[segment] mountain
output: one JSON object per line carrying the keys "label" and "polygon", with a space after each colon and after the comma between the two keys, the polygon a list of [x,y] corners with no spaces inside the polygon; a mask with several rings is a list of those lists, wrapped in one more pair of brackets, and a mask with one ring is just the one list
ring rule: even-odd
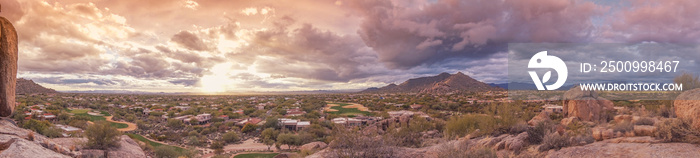
{"label": "mountain", "polygon": [[16,82],[16,94],[22,94],[41,93],[56,93],[58,92],[52,89],[46,88],[38,84],[31,80],[27,80],[22,78],[18,78]]}
{"label": "mountain", "polygon": [[503,90],[502,88],[491,86],[485,83],[476,80],[460,72],[456,73],[457,74],[442,73],[436,76],[415,78],[414,79],[410,79],[398,85],[392,84],[379,88],[369,88],[360,92],[375,93],[446,93],[464,91],[474,92],[493,91]]}
{"label": "mountain", "polygon": [[[510,83],[503,83],[499,84],[493,83],[489,83],[489,85],[502,88],[508,90],[537,90],[536,85],[531,83],[512,82]],[[561,87],[557,89],[561,90],[567,90],[573,87],[578,84],[572,84],[568,85],[564,85]]]}

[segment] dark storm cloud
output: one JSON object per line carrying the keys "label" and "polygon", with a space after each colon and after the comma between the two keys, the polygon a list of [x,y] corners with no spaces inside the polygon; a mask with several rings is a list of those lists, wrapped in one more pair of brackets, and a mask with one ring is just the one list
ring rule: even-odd
{"label": "dark storm cloud", "polygon": [[589,2],[558,0],[517,0],[495,1],[462,1],[440,0],[426,4],[415,4],[409,1],[401,1],[394,3],[396,1],[366,1],[351,1],[350,4],[363,19],[358,32],[366,44],[377,52],[380,61],[385,63],[390,68],[406,69],[425,64],[435,64],[450,58],[465,58],[480,59],[494,53],[506,50],[506,42],[576,42],[588,39],[592,28],[590,17],[597,14],[602,9]]}
{"label": "dark storm cloud", "polygon": [[278,28],[254,33],[250,46],[244,47],[240,53],[232,53],[228,55],[234,60],[244,63],[253,59],[257,71],[290,77],[320,80],[346,82],[352,79],[366,77],[374,72],[363,70],[363,67],[373,67],[376,63],[376,56],[362,44],[361,40],[355,37],[339,35],[333,32],[328,31],[316,28],[310,24],[301,24],[301,27],[292,30],[286,27],[295,22],[290,18],[286,17],[276,21]]}

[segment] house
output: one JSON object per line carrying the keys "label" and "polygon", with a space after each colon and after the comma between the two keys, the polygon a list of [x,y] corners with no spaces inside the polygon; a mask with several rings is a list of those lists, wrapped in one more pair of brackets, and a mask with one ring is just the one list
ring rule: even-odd
{"label": "house", "polygon": [[241,115],[244,115],[244,110],[240,109],[239,109],[232,112],[237,113]]}
{"label": "house", "polygon": [[56,124],[55,126],[62,130],[63,133],[61,134],[65,137],[75,136],[84,132],[83,131],[83,130],[79,128],[74,127],[66,125]]}
{"label": "house", "polygon": [[423,105],[417,104],[414,104],[410,105],[410,108],[413,109],[419,109],[423,107]]}
{"label": "house", "polygon": [[308,121],[302,121],[294,119],[283,118],[279,118],[281,119],[278,119],[278,125],[279,125],[290,130],[297,130],[297,131],[302,129],[307,128],[310,126],[310,122]]}
{"label": "house", "polygon": [[249,119],[245,119],[237,123],[236,124],[236,125],[243,126],[246,124],[252,124],[256,125],[260,123],[262,120],[263,119],[255,118],[247,118]]}
{"label": "house", "polygon": [[199,121],[199,124],[204,124],[208,123],[211,119],[212,118],[211,114],[206,114],[207,113],[203,114],[200,114],[194,117]]}
{"label": "house", "polygon": [[47,120],[51,120],[56,119],[56,115],[50,113],[46,113],[42,115],[43,119]]}
{"label": "house", "polygon": [[399,110],[401,111],[389,111],[387,112],[392,118],[397,117],[403,117],[405,116],[410,117],[414,115],[418,115],[418,116],[426,118],[430,118],[431,117],[422,112],[415,112],[403,110]]}
{"label": "house", "polygon": [[362,125],[362,120],[357,119],[353,118],[335,118],[331,120],[334,124],[337,124],[351,126],[358,126]]}
{"label": "house", "polygon": [[556,105],[550,104],[546,104],[542,106],[545,112],[549,114],[556,113],[562,113],[563,111],[563,106]]}

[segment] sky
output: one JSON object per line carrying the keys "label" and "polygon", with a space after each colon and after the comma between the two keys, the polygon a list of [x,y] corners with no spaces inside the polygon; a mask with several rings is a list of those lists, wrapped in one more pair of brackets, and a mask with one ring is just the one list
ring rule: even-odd
{"label": "sky", "polygon": [[383,86],[390,83],[399,83],[411,78],[436,75],[442,72],[454,73],[461,72],[485,83],[507,83],[507,43],[624,43],[647,42],[670,43],[697,43],[700,39],[700,0],[591,0],[339,0],[77,0],[0,0],[2,7],[0,14],[14,24],[19,36],[19,48],[18,77],[30,79],[47,87],[62,91],[97,90],[124,90],[158,92],[212,92],[289,91],[358,89]]}

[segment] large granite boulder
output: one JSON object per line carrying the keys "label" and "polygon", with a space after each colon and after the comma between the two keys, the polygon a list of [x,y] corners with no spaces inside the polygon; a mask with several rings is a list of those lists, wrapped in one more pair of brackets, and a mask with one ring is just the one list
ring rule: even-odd
{"label": "large granite boulder", "polygon": [[601,117],[604,112],[614,110],[612,102],[604,98],[598,96],[597,92],[593,91],[583,91],[577,86],[571,89],[564,94],[563,99],[563,111],[566,117],[577,117],[580,121],[603,122],[608,118]]}
{"label": "large granite boulder", "polygon": [[119,147],[114,149],[110,149],[108,152],[108,157],[133,158],[141,158],[146,157],[146,155],[142,149],[140,147],[138,143],[126,135],[122,135],[119,143]]}
{"label": "large granite boulder", "polygon": [[700,87],[699,89],[695,89],[684,92],[679,95],[676,99],[674,103],[674,109],[677,117],[681,119],[686,120],[691,122],[691,126],[696,129],[700,129]]}
{"label": "large granite boulder", "polygon": [[70,158],[70,156],[64,155],[51,150],[44,147],[38,143],[17,136],[11,135],[0,135],[0,149],[3,151],[0,151],[0,157],[25,158]]}
{"label": "large granite boulder", "polygon": [[33,132],[33,131],[17,127],[12,121],[5,119],[0,119],[0,150],[0,157],[26,157],[30,158],[39,157],[70,157],[79,155],[78,153],[60,145],[54,142],[50,139],[42,135]]}
{"label": "large granite boulder", "polygon": [[16,105],[15,100],[15,93],[16,79],[17,69],[18,51],[18,47],[17,34],[15,29],[11,23],[5,17],[0,17],[0,116],[7,117],[11,115]]}

